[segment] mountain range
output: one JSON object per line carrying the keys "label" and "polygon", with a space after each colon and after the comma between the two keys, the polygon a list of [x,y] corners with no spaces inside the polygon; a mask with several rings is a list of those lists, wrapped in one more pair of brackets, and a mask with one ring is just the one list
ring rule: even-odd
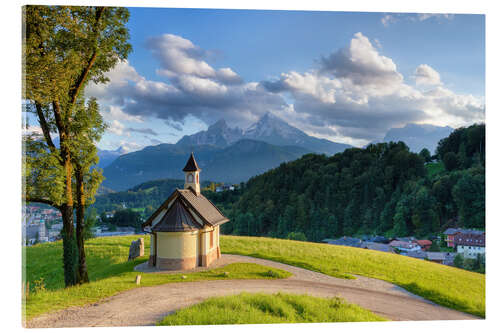
{"label": "mountain range", "polygon": [[[146,181],[164,178],[183,179],[182,169],[190,153],[194,152],[199,165],[202,169],[202,179],[219,182],[234,183],[246,181],[251,177],[264,172],[285,162],[296,159],[308,153],[324,153],[329,155],[342,151],[351,146],[317,138],[310,136],[280,119],[268,113],[247,129],[230,128],[224,120],[220,120],[206,130],[182,138],[175,144],[161,144],[154,146],[149,146],[139,151],[121,155],[110,164],[104,167],[104,173],[105,179],[102,185],[113,190],[125,190],[135,185]],[[107,151],[105,156],[112,156],[113,152]]]}
{"label": "mountain range", "polygon": [[177,145],[193,145],[208,144],[223,148],[243,139],[247,139],[263,141],[267,143],[279,146],[297,146],[315,152],[330,155],[340,152],[352,146],[310,136],[270,113],[266,114],[245,130],[238,128],[230,128],[223,118],[211,126],[206,131],[202,131],[192,135],[185,136],[178,141]]}
{"label": "mountain range", "polygon": [[447,126],[443,127],[424,124],[415,124],[411,123],[401,128],[391,128],[386,134],[383,140],[385,142],[396,141],[402,141],[407,144],[411,151],[416,152],[420,152],[423,148],[427,148],[433,155],[439,141],[440,140],[450,135],[454,128]]}
{"label": "mountain range", "polygon": [[[100,159],[99,166],[103,168],[105,179],[102,186],[117,191],[124,190],[147,181],[165,178],[183,179],[182,169],[190,153],[194,152],[202,171],[202,179],[218,182],[239,183],[288,161],[296,159],[308,153],[316,153],[332,155],[352,146],[310,136],[268,112],[256,122],[246,129],[232,128],[222,119],[200,132],[182,137],[176,144],[162,144],[146,147],[141,150],[125,154],[122,148],[115,150],[102,150],[98,152]],[[383,141],[404,141],[413,152],[418,152],[424,147],[434,152],[439,140],[447,136],[454,130],[450,127],[441,127],[430,125],[407,124],[404,128],[393,128],[388,131]]]}

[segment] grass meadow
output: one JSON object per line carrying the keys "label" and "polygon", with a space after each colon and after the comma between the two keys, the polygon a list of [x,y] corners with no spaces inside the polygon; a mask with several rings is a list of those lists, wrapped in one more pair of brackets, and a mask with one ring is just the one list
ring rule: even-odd
{"label": "grass meadow", "polygon": [[[485,313],[485,275],[399,255],[363,249],[314,243],[260,237],[222,236],[220,242],[222,252],[263,258],[304,268],[340,278],[354,278],[359,275],[380,279],[396,284],[411,292],[444,306],[484,317]],[[133,267],[146,261],[149,255],[149,238],[145,236],[145,256],[127,262],[129,245],[139,235],[127,236],[95,238],[85,242],[90,283],[84,285],[64,288],[62,264],[62,242],[46,243],[23,248],[26,260],[25,278],[30,283],[30,293],[28,299],[24,302],[26,319],[30,319],[35,316],[73,306],[80,306],[93,303],[120,292],[138,287],[135,283],[135,275],[142,274],[141,286],[150,286],[173,282],[224,279],[284,278],[290,276],[289,272],[253,264],[233,264],[217,269],[186,274],[184,280],[181,274],[150,274],[134,272]],[[227,277],[223,272],[229,272]]]}
{"label": "grass meadow", "polygon": [[[129,244],[139,236],[107,237],[90,239],[86,244],[87,261],[90,283],[64,289],[62,262],[62,242],[46,243],[24,248],[27,263],[26,268],[26,277],[30,287],[28,299],[23,301],[26,320],[39,315],[73,306],[80,306],[93,303],[120,292],[139,287],[152,286],[167,283],[207,280],[230,279],[264,279],[285,278],[291,276],[291,273],[278,269],[250,263],[238,263],[230,264],[221,268],[198,272],[179,274],[138,273],[133,270],[136,265],[146,261],[149,256],[149,238],[145,238],[145,255],[132,261],[127,261]],[[138,287],[135,282],[135,277],[141,274],[141,283]]]}
{"label": "grass meadow", "polygon": [[255,294],[243,293],[238,295],[210,298],[203,302],[180,310],[171,315],[165,317],[158,325],[208,325],[231,324],[261,324],[284,323],[307,323],[385,321],[386,319],[356,305],[348,303],[339,298],[322,298],[305,295],[299,295],[278,293],[273,295],[257,293]]}
{"label": "grass meadow", "polygon": [[444,306],[483,317],[485,316],[485,275],[414,258],[372,250],[341,246],[261,237],[222,236],[220,240],[221,252],[227,253],[251,256],[280,262],[319,272],[339,278],[353,278],[357,275],[380,279],[396,284],[413,293]]}

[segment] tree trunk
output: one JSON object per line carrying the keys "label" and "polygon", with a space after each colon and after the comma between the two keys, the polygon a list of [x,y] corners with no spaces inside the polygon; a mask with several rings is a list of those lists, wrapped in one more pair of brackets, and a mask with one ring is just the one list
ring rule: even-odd
{"label": "tree trunk", "polygon": [[79,258],[78,265],[78,279],[77,283],[80,284],[89,282],[88,273],[86,263],[85,251],[84,244],[84,221],[85,205],[84,188],[83,175],[82,170],[78,167],[75,168],[76,184],[77,207],[76,214],[76,235]]}
{"label": "tree trunk", "polygon": [[66,203],[61,206],[61,211],[63,222],[63,262],[65,282],[66,287],[75,285],[79,279],[77,267],[78,265],[78,256],[73,223],[73,205],[72,172],[71,155],[69,149],[66,145],[67,133],[63,131],[60,135],[60,144],[61,156],[65,173],[65,191]]}
{"label": "tree trunk", "polygon": [[77,278],[77,249],[74,235],[73,220],[73,207],[63,203],[60,210],[62,215],[63,225],[62,233],[63,243],[63,262],[65,285],[66,287],[71,286],[76,284]]}

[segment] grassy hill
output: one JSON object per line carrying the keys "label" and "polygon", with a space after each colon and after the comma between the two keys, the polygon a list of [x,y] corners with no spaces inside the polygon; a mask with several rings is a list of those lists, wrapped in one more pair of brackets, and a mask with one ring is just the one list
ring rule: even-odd
{"label": "grassy hill", "polygon": [[[323,244],[266,238],[251,237],[221,236],[221,252],[246,255],[268,259],[285,263],[343,278],[355,278],[352,274],[367,276],[392,282],[414,293],[445,306],[484,317],[485,311],[485,279],[484,275],[398,255],[368,250]],[[40,244],[32,247],[24,248],[26,266],[25,275],[30,284],[31,293],[25,304],[25,311],[27,318],[72,306],[80,306],[92,303],[120,292],[137,287],[134,282],[137,273],[132,270],[138,264],[144,262],[149,255],[149,238],[145,237],[145,256],[128,262],[128,248],[132,240],[138,239],[138,235],[131,236],[109,237],[92,239],[86,243],[87,259],[90,280],[89,284],[64,289],[62,265],[62,242]],[[222,269],[186,274],[187,278],[182,280],[181,274],[142,274],[141,286],[149,286],[172,282],[214,279],[259,278],[287,277],[289,273],[263,266],[246,264],[235,264]],[[264,274],[272,269],[276,274]],[[230,271],[229,277],[220,273]]]}
{"label": "grassy hill", "polygon": [[258,237],[224,236],[221,240],[221,249],[223,253],[246,255],[267,259],[297,266],[341,278],[356,278],[352,275],[360,275],[383,280],[396,284],[413,293],[444,306],[483,317],[485,316],[485,275],[405,256],[370,250],[343,246]]}

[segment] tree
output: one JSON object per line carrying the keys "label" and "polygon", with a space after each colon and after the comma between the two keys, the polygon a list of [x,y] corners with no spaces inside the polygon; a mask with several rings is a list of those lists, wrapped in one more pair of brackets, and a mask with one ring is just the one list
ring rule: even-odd
{"label": "tree", "polygon": [[[76,116],[81,110],[77,105],[88,82],[103,83],[108,81],[105,74],[121,60],[125,60],[132,47],[127,42],[129,34],[125,24],[128,20],[128,10],[124,8],[102,7],[33,6],[26,6],[23,13],[25,24],[23,31],[23,98],[27,103],[27,111],[35,114],[43,133],[43,146],[32,147],[32,139],[27,145],[39,152],[40,156],[33,155],[24,173],[27,179],[33,180],[29,172],[38,173],[45,180],[52,177],[57,182],[53,184],[26,181],[26,201],[46,203],[53,206],[61,211],[63,222],[63,262],[66,287],[83,281],[76,266],[80,266],[73,225],[75,160],[72,141],[72,131]],[[58,136],[59,146],[57,147],[51,137],[52,132]],[[43,190],[50,186],[48,193]]]}
{"label": "tree", "polygon": [[71,133],[71,141],[72,163],[74,166],[74,175],[76,182],[75,196],[76,198],[76,239],[79,257],[78,265],[79,283],[89,282],[86,261],[84,245],[86,224],[85,211],[88,205],[93,203],[95,195],[99,186],[103,179],[102,171],[91,167],[98,163],[97,149],[94,143],[99,141],[106,127],[99,112],[99,107],[95,98],[90,98],[86,106],[81,99],[77,104],[77,109],[70,133]]}
{"label": "tree", "polygon": [[84,226],[83,235],[84,240],[87,240],[95,237],[94,233],[92,229],[95,227],[97,220],[97,212],[95,208],[90,208],[89,213],[85,215],[85,222]]}
{"label": "tree", "polygon": [[457,156],[458,155],[453,152],[448,152],[444,155],[443,160],[443,162],[445,167],[447,171],[452,171],[458,168],[460,164],[460,162]]}
{"label": "tree", "polygon": [[430,162],[432,160],[430,151],[426,148],[424,148],[420,151],[419,156],[422,157],[425,162]]}
{"label": "tree", "polygon": [[454,266],[458,268],[463,268],[464,263],[464,259],[462,255],[461,254],[457,254],[454,259],[453,262]]}

